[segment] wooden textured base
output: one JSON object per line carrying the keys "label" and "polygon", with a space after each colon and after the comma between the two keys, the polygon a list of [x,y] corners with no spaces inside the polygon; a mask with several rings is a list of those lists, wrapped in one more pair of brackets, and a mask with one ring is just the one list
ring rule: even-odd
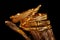
{"label": "wooden textured base", "polygon": [[50,30],[41,31],[43,32],[35,31],[31,31],[32,36],[33,34],[34,40],[55,40],[52,30],[53,29],[48,29]]}

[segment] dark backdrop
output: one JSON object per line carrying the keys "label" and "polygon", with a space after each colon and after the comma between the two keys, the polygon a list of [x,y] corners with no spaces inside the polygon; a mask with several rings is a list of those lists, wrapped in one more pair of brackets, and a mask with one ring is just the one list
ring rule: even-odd
{"label": "dark backdrop", "polygon": [[[57,22],[58,19],[56,15],[53,14],[55,13],[50,12],[52,13],[48,12],[48,0],[22,0],[20,1],[4,1],[0,2],[0,11],[1,9],[0,14],[0,26],[1,24],[0,29],[0,34],[1,32],[0,36],[1,34],[0,39],[0,40],[4,40],[2,39],[9,40],[21,40],[19,39],[24,40],[24,38],[20,35],[11,29],[7,26],[5,25],[4,21],[7,20],[11,20],[9,18],[10,16],[15,14],[19,12],[22,12],[31,8],[37,7],[40,3],[42,6],[40,10],[37,12],[47,13],[48,15],[49,20],[50,19],[53,31],[53,32],[55,36],[56,39],[58,36],[57,37],[58,33],[57,31],[59,31],[58,27],[59,29],[59,24],[57,23],[58,21]],[[57,34],[57,35],[56,36],[56,34]]]}

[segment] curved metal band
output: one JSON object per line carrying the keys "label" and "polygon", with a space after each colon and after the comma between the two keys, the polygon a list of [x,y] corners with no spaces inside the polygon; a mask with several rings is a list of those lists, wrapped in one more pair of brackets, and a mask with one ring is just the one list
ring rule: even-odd
{"label": "curved metal band", "polygon": [[52,28],[51,25],[47,25],[49,26],[41,27],[30,27],[26,28],[24,27],[20,27],[27,31],[35,30],[39,31],[43,31],[47,29],[51,29]]}

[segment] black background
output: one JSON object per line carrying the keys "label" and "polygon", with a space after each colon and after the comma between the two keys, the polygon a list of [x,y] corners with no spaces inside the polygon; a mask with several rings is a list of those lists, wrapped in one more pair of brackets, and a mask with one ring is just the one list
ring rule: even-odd
{"label": "black background", "polygon": [[[7,20],[11,20],[8,18],[12,15],[14,15],[19,12],[22,12],[29,9],[37,7],[40,3],[42,6],[40,10],[37,12],[47,13],[48,15],[48,19],[50,19],[53,31],[55,38],[59,39],[57,38],[59,34],[58,30],[59,32],[59,21],[57,16],[59,15],[55,15],[55,14],[51,12],[52,13],[48,12],[48,0],[23,0],[19,1],[4,1],[0,2],[0,11],[1,9],[0,14],[0,26],[1,24],[0,29],[0,34],[1,32],[0,36],[0,40],[24,40],[24,38],[19,34],[14,31],[7,26],[5,25],[4,21]],[[57,20],[58,20],[58,21],[57,22]]]}

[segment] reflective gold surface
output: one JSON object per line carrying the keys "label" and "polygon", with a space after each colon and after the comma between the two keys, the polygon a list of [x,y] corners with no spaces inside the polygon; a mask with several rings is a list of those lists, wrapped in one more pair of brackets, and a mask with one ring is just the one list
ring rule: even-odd
{"label": "reflective gold surface", "polygon": [[[52,34],[53,33],[51,29],[52,29],[52,26],[50,25],[50,20],[48,20],[48,18],[47,18],[47,13],[37,13],[41,6],[41,5],[38,5],[36,8],[33,8],[28,10],[21,13],[18,13],[16,15],[10,16],[11,22],[10,21],[5,21],[5,23],[12,29],[14,30],[23,36],[26,40],[32,40],[24,33],[24,31],[22,30],[29,31],[31,34],[33,36],[34,40],[56,40],[54,39],[54,35]],[[18,28],[14,23],[20,22],[20,24]],[[23,30],[19,29],[22,28]],[[21,27],[19,28],[19,27]],[[45,36],[47,36],[45,37]],[[51,33],[52,32],[52,33]],[[43,38],[44,38],[44,39]]]}

